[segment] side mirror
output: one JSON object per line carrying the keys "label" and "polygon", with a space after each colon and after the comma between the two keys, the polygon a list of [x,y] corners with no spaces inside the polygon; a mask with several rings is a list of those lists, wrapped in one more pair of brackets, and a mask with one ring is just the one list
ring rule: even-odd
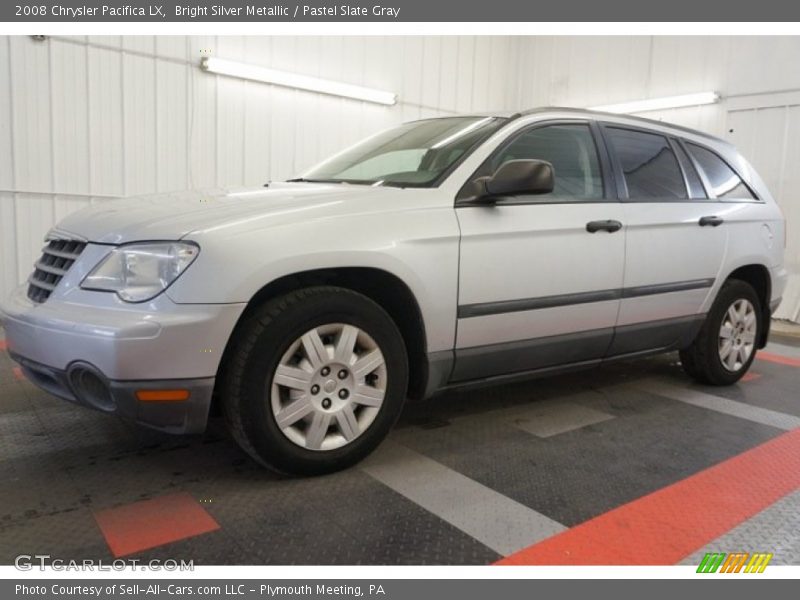
{"label": "side mirror", "polygon": [[492,176],[483,180],[486,197],[522,194],[544,194],[552,192],[554,188],[554,169],[551,163],[542,160],[525,159],[521,160],[513,160],[503,163]]}

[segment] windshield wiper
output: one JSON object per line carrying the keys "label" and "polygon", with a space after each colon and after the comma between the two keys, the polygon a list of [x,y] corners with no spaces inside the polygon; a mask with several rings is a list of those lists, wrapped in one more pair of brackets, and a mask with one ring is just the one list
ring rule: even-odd
{"label": "windshield wiper", "polygon": [[335,179],[318,179],[296,178],[286,180],[286,182],[294,182],[317,183],[347,184],[354,185],[371,185],[376,182],[371,181],[359,180]]}
{"label": "windshield wiper", "polygon": [[339,179],[318,179],[296,178],[285,180],[288,182],[294,182],[317,183],[334,183],[339,184],[344,183],[348,183],[347,181]]}

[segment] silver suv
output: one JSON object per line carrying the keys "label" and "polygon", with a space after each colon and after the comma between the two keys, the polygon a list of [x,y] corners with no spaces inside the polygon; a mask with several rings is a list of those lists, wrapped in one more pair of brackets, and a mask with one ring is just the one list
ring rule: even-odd
{"label": "silver suv", "polygon": [[10,351],[32,382],[63,399],[178,434],[203,431],[211,403],[218,401],[236,439],[257,461],[284,472],[314,474],[347,467],[374,449],[396,420],[406,397],[425,398],[443,390],[488,380],[501,381],[676,349],[688,374],[707,384],[724,385],[738,381],[766,341],[771,317],[785,287],[783,217],[760,177],[729,143],[695,131],[641,119],[566,109],[539,109],[509,116],[462,116],[416,121],[382,132],[318,165],[296,179],[254,189],[202,191],[129,199],[87,208],[66,218],[49,235],[31,277],[1,307]]}

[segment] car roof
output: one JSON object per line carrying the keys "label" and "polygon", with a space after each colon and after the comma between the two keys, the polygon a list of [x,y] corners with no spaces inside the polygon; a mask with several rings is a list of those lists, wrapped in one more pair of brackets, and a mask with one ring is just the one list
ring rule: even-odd
{"label": "car roof", "polygon": [[501,116],[512,119],[533,115],[551,113],[572,113],[576,115],[597,120],[612,119],[617,122],[628,123],[633,126],[656,128],[662,130],[666,129],[679,133],[685,133],[707,139],[730,147],[730,142],[708,133],[687,127],[659,120],[651,119],[632,115],[606,112],[572,107],[547,106],[528,109],[514,113],[497,114],[487,116]]}
{"label": "car roof", "polygon": [[626,114],[606,112],[572,107],[544,106],[515,112],[507,111],[483,111],[479,112],[428,117],[409,121],[410,122],[463,117],[483,118],[490,117],[500,118],[510,121],[527,116],[538,115],[546,115],[550,113],[561,115],[567,113],[593,120],[611,120],[616,124],[629,125],[636,128],[651,129],[662,133],[670,132],[676,135],[686,134],[701,138],[730,150],[735,150],[733,144],[729,141],[706,132],[663,121]]}
{"label": "car roof", "polygon": [[515,112],[507,111],[502,111],[458,114],[418,119],[420,121],[440,119],[444,118],[473,117],[477,118],[486,117],[493,117],[506,119],[510,121],[527,116],[551,113],[565,114],[570,113],[580,117],[590,118],[596,120],[610,119],[617,123],[628,124],[633,127],[652,128],[661,131],[667,130],[679,134],[689,134],[701,138],[732,148],[731,142],[703,131],[659,120],[625,114],[607,112],[571,107],[543,106]]}

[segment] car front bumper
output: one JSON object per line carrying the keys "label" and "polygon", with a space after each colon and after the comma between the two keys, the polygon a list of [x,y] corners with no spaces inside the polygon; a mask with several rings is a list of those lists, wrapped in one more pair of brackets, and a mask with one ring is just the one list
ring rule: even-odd
{"label": "car front bumper", "polygon": [[[41,304],[30,302],[24,286],[17,289],[0,308],[9,353],[21,366],[28,379],[41,388],[67,401],[124,417],[143,425],[172,433],[197,433],[205,429],[216,373],[227,341],[244,308],[244,304],[196,305],[177,305],[163,294],[150,303],[135,305],[109,302],[108,294],[103,295],[104,304],[69,302],[52,298]],[[179,400],[139,400],[137,392],[153,390],[186,390],[189,397]]]}

